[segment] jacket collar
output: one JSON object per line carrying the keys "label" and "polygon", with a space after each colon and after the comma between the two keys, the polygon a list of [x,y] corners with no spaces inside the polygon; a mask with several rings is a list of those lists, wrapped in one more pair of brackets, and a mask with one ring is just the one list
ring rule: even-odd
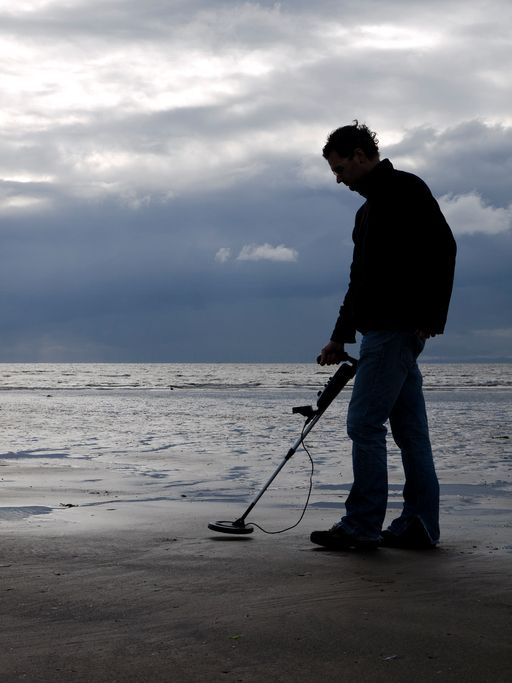
{"label": "jacket collar", "polygon": [[383,183],[385,183],[394,169],[392,164],[387,158],[382,160],[365,176],[355,185],[353,189],[367,199],[373,195]]}

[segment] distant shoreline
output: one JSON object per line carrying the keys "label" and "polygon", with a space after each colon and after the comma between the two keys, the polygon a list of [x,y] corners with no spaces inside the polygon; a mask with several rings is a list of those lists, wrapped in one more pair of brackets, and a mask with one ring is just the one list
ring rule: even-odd
{"label": "distant shoreline", "polygon": [[[0,360],[0,365],[71,365],[316,365],[315,360],[289,361],[251,360],[221,360],[154,360],[150,361],[140,360],[118,360],[114,361],[104,360],[63,360],[57,361],[35,360]],[[447,357],[420,356],[420,364],[457,365],[461,364],[482,365],[499,365],[512,363],[512,357],[498,357],[494,358],[478,357],[459,358],[455,359]]]}

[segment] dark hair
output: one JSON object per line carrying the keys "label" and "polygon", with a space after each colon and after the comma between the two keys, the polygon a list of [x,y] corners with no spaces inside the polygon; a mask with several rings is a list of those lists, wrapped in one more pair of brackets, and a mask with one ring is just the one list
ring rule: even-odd
{"label": "dark hair", "polygon": [[376,137],[376,133],[371,131],[365,124],[361,124],[355,119],[353,125],[349,125],[341,127],[331,132],[323,149],[323,157],[327,159],[331,152],[335,151],[342,157],[352,158],[354,152],[356,148],[360,148],[366,155],[368,159],[372,159],[379,154],[378,141]]}

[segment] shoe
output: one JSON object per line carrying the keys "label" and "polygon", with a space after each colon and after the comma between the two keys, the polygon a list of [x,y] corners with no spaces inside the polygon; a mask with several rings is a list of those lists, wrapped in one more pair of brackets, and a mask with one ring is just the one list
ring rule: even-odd
{"label": "shoe", "polygon": [[367,550],[373,550],[378,548],[379,544],[379,540],[375,540],[367,538],[356,537],[348,533],[340,525],[335,525],[327,531],[312,531],[310,538],[311,542],[332,550],[348,550],[352,549]]}
{"label": "shoe", "polygon": [[382,540],[380,545],[384,547],[418,550],[436,549],[437,543],[432,541],[422,522],[418,519],[414,518],[406,529],[400,534],[395,534],[390,529],[382,531]]}

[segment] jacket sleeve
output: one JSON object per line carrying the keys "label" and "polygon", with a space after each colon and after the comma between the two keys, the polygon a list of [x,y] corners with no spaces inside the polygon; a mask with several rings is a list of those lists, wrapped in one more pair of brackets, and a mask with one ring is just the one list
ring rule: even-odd
{"label": "jacket sleeve", "polygon": [[350,283],[342,305],[340,307],[338,317],[334,328],[330,338],[332,341],[340,343],[355,343],[356,339],[356,331],[353,314],[352,297],[351,285]]}
{"label": "jacket sleeve", "polygon": [[358,237],[361,231],[362,221],[364,213],[364,205],[358,211],[356,215],[355,226],[352,235],[354,246],[352,262],[350,269],[350,276],[348,288],[342,304],[340,307],[338,317],[331,335],[330,339],[335,342],[342,343],[355,343],[356,339],[356,330],[354,312],[354,283],[360,277],[359,272],[360,268],[359,257]]}

